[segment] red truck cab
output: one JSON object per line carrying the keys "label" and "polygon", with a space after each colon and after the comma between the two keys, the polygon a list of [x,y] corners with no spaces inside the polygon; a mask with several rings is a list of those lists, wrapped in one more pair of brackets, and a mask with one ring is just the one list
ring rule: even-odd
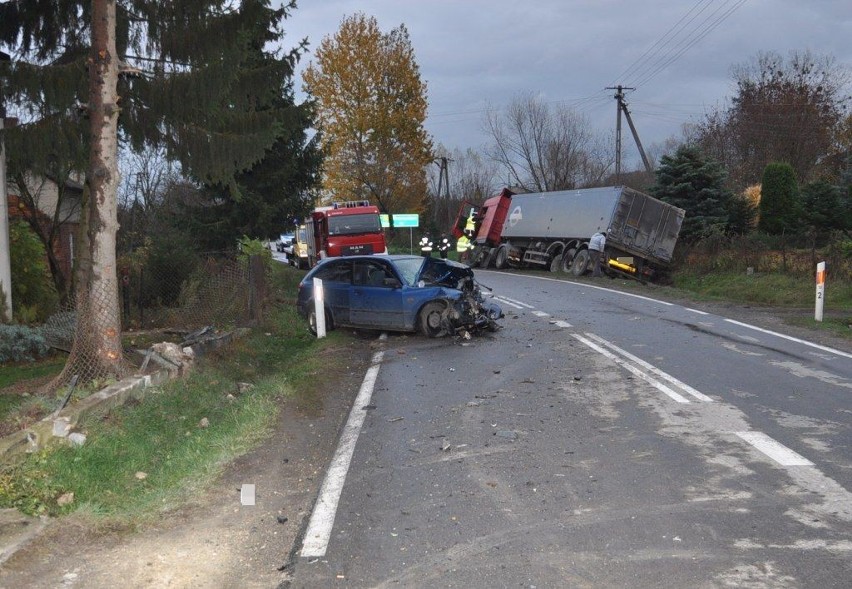
{"label": "red truck cab", "polygon": [[387,253],[384,231],[381,225],[378,207],[370,205],[368,201],[351,201],[353,202],[337,203],[328,207],[319,207],[312,212],[307,227],[308,231],[309,265],[314,266],[319,259],[352,255]]}

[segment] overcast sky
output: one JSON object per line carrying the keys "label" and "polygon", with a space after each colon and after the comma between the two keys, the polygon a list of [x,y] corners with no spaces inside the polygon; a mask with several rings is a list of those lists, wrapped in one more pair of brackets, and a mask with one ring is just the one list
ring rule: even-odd
{"label": "overcast sky", "polygon": [[[612,91],[604,88],[620,84],[637,88],[626,95],[640,138],[646,147],[679,133],[682,123],[697,119],[705,110],[723,102],[732,93],[731,66],[749,61],[760,51],[777,51],[786,57],[791,50],[807,50],[832,56],[852,68],[852,2],[845,0],[298,0],[298,7],[285,23],[286,37],[292,44],[306,36],[314,49],[325,36],[334,35],[344,17],[359,11],[376,17],[382,31],[406,24],[421,74],[428,87],[429,112],[426,127],[436,141],[451,149],[480,148],[490,141],[481,128],[487,106],[502,107],[520,93],[534,93],[547,102],[572,105],[587,115],[595,129],[607,133],[615,129],[616,106]],[[309,52],[300,65],[297,84],[301,88],[301,72],[313,56]],[[632,144],[627,125],[623,125],[625,149]],[[625,150],[625,168],[631,155]]]}

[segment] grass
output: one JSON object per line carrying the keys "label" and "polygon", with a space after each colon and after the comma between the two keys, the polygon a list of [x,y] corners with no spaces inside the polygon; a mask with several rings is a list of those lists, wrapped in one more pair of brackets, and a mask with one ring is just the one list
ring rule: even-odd
{"label": "grass", "polygon": [[[321,352],[339,345],[346,336],[340,333],[319,341],[308,333],[304,321],[296,315],[294,301],[296,284],[303,273],[277,264],[273,276],[276,303],[269,312],[267,322],[229,347],[201,358],[192,375],[151,391],[142,402],[131,403],[111,412],[106,418],[87,421],[79,428],[89,436],[82,448],[56,447],[27,458],[23,463],[0,470],[0,507],[15,507],[28,514],[62,515],[75,511],[98,518],[130,523],[159,514],[164,509],[174,508],[210,484],[229,462],[258,444],[269,435],[275,423],[282,398],[297,395],[309,396],[313,388],[310,376],[328,368],[334,357]],[[59,497],[74,492],[74,502],[60,507]],[[252,383],[251,391],[238,395],[238,383]],[[200,425],[204,418],[210,425]]]}

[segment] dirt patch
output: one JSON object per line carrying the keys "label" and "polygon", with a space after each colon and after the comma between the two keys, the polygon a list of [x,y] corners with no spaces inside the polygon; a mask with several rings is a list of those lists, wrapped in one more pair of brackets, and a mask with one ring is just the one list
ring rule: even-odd
{"label": "dirt patch", "polygon": [[[73,517],[52,522],[47,531],[15,554],[0,569],[0,587],[64,588],[163,587],[275,587],[287,581],[295,546],[305,527],[327,463],[335,446],[339,431],[356,396],[373,351],[368,345],[347,347],[345,361],[337,368],[327,366],[315,389],[298,398],[281,398],[282,409],[274,433],[266,443],[230,464],[213,487],[180,510],[167,513],[135,530],[100,527],[83,518]],[[242,484],[255,484],[256,506],[241,506],[240,492]]]}

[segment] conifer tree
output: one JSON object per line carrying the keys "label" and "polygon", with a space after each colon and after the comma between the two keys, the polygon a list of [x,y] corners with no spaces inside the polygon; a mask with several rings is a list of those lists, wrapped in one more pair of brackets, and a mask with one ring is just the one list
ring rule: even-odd
{"label": "conifer tree", "polygon": [[778,235],[797,230],[800,224],[801,216],[801,207],[799,191],[795,173],[791,165],[784,163],[775,162],[767,165],[764,170],[762,178],[761,198],[759,206],[759,230],[770,235]]}
{"label": "conifer tree", "polygon": [[64,148],[73,162],[88,161],[76,271],[77,338],[62,379],[77,374],[84,380],[123,373],[115,259],[116,207],[119,173],[117,155],[119,138],[138,150],[147,145],[164,146],[169,157],[180,162],[183,172],[200,183],[220,186],[236,199],[241,195],[235,176],[260,162],[292,120],[292,103],[280,100],[306,42],[282,56],[264,49],[282,39],[280,24],[296,2],[272,9],[270,0],[78,0],[14,0],[0,4],[0,46],[8,48],[13,60],[0,65],[0,89],[7,105],[15,105],[22,125],[5,133],[11,166],[41,174]]}
{"label": "conifer tree", "polygon": [[686,241],[694,241],[706,236],[715,231],[725,231],[728,221],[728,208],[731,197],[730,193],[725,187],[726,173],[719,163],[706,159],[697,148],[689,146],[681,146],[673,156],[663,156],[656,171],[656,184],[650,189],[651,194],[663,201],[683,209],[686,213],[681,229],[680,237]]}

